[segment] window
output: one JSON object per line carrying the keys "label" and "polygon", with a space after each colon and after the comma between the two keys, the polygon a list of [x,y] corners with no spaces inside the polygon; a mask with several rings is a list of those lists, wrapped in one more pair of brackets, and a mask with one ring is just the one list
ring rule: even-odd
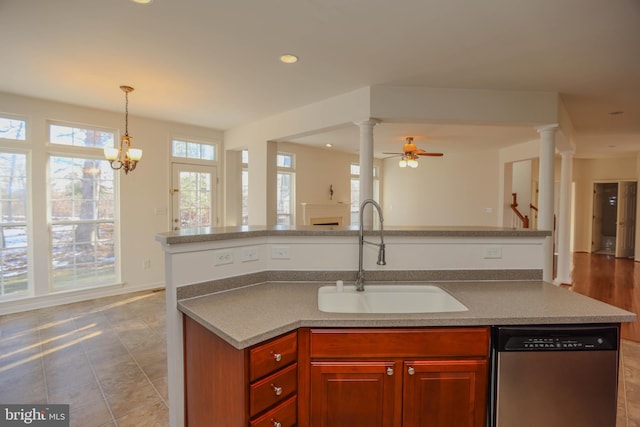
{"label": "window", "polygon": [[115,209],[116,191],[114,183],[115,174],[108,161],[102,159],[101,147],[113,145],[115,133],[96,129],[80,128],[50,124],[50,143],[74,147],[96,148],[95,153],[88,154],[86,150],[72,150],[67,154],[53,154],[49,155],[48,182],[48,214],[50,225],[51,269],[51,286],[53,291],[70,290],[115,283],[118,279],[116,256],[116,214]]}
{"label": "window", "polygon": [[216,145],[214,144],[189,141],[179,140],[174,139],[172,142],[172,156],[174,157],[212,161],[216,161]]}
{"label": "window", "polygon": [[248,216],[248,192],[249,188],[248,175],[248,170],[249,154],[247,149],[241,151],[242,161],[241,159],[242,165],[241,185],[242,197],[242,225],[248,225],[249,221]]}
{"label": "window", "polygon": [[[28,233],[27,202],[29,197],[27,183],[27,155],[23,153],[14,153],[0,149],[0,297],[20,295],[29,292],[28,267]],[[19,136],[17,132],[13,136]]]}
{"label": "window", "polygon": [[95,129],[79,128],[71,126],[59,124],[50,124],[49,129],[49,142],[53,144],[80,147],[93,147],[95,148],[114,147],[115,132],[111,132]]}
{"label": "window", "polygon": [[[359,164],[350,164],[351,184],[351,221],[351,225],[359,225],[360,188],[360,168]],[[375,200],[379,200],[379,175],[378,168],[374,166],[373,171],[374,178],[373,185],[373,197]]]}
{"label": "window", "polygon": [[277,158],[277,224],[290,226],[295,225],[295,177],[294,154],[278,153]]}
{"label": "window", "polygon": [[23,141],[26,140],[26,121],[7,117],[0,117],[0,138]]}

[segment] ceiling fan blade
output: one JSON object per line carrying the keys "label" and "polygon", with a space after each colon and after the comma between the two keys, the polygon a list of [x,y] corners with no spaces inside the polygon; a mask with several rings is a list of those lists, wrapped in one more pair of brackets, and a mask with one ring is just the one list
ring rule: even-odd
{"label": "ceiling fan blade", "polygon": [[390,152],[384,152],[381,154],[396,155],[403,155],[406,153]]}
{"label": "ceiling fan blade", "polygon": [[445,155],[442,153],[435,153],[427,152],[424,152],[420,153],[415,153],[416,155],[423,156],[430,156],[439,157]]}

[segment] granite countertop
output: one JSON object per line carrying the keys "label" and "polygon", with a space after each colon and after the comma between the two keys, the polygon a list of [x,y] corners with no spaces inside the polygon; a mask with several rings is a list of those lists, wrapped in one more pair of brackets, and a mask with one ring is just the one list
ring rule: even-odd
{"label": "granite countertop", "polygon": [[[275,226],[271,227],[261,226],[239,226],[237,227],[208,227],[185,229],[157,234],[155,239],[164,245],[191,243],[268,236],[358,236],[358,226]],[[437,237],[543,237],[551,235],[550,231],[541,230],[506,228],[497,227],[463,226],[440,227],[430,226],[384,226],[384,236]],[[365,234],[378,234],[379,230],[367,229]]]}
{"label": "granite countertop", "polygon": [[267,282],[185,300],[178,301],[178,309],[183,312],[238,349],[242,349],[301,327],[404,327],[551,324],[612,323],[634,321],[636,316],[632,313],[542,281],[498,281],[494,282],[444,282],[436,284],[468,307],[469,311],[461,312],[410,314],[368,314],[326,313],[317,309],[317,289],[329,283],[291,283]]}

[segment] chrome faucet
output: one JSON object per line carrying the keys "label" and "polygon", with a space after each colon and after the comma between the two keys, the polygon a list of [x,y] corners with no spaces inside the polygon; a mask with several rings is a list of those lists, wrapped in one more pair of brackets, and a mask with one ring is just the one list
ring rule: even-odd
{"label": "chrome faucet", "polygon": [[[360,204],[359,221],[360,221],[359,228],[359,260],[357,277],[355,283],[356,291],[364,291],[364,280],[363,257],[363,247],[365,243],[379,247],[377,265],[386,265],[383,223],[383,217],[380,205],[372,199],[366,199]],[[364,208],[368,204],[372,204],[375,208],[377,210],[380,222],[380,243],[378,244],[364,240],[363,217]]]}

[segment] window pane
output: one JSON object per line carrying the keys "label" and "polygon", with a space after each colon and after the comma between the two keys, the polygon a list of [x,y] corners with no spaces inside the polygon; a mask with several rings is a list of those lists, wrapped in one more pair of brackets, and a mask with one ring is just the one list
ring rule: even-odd
{"label": "window pane", "polygon": [[82,219],[83,220],[101,220],[114,218],[114,173],[106,160],[52,156],[50,160],[50,207],[52,220],[65,221]]}
{"label": "window pane", "polygon": [[201,150],[201,154],[200,158],[204,160],[214,160],[214,147],[210,145],[207,145],[203,144],[200,146]]}
{"label": "window pane", "polygon": [[51,262],[53,289],[57,291],[83,288],[116,282],[114,218],[114,172],[106,160],[73,157],[51,156],[50,161],[49,189],[51,228]]}
{"label": "window pane", "polygon": [[28,198],[27,189],[26,163],[27,159],[25,154],[2,152],[0,158],[0,295],[16,294],[28,291],[28,256],[27,249],[28,245],[27,232],[27,202]]}
{"label": "window pane", "polygon": [[50,138],[50,142],[54,144],[74,146],[103,148],[106,147],[113,147],[115,138],[114,133],[92,129],[78,128],[67,126],[52,124],[49,126]]}
{"label": "window pane", "polygon": [[277,154],[277,166],[279,167],[288,168],[292,168],[293,166],[293,155]]}
{"label": "window pane", "polygon": [[7,118],[5,117],[0,117],[0,138],[10,139],[17,140],[26,140],[26,121]]}
{"label": "window pane", "polygon": [[179,199],[179,211],[181,228],[200,227],[211,226],[212,187],[211,189],[212,177],[210,173],[200,172],[181,171],[179,175],[180,184]]}
{"label": "window pane", "polygon": [[242,174],[242,225],[248,225],[248,171],[243,169]]}
{"label": "window pane", "polygon": [[[24,243],[24,247],[14,248],[3,248],[0,252],[0,271],[2,272],[1,279],[0,295],[14,295],[27,292],[29,287],[27,269],[27,261],[28,257],[26,243],[26,233],[18,232],[25,236]],[[3,234],[2,238],[10,237],[11,231],[3,228]]]}
{"label": "window pane", "polygon": [[292,225],[293,203],[294,203],[293,190],[293,179],[294,175],[291,173],[277,173],[277,225]]}
{"label": "window pane", "polygon": [[244,164],[248,164],[249,162],[249,154],[248,150],[244,149],[246,150],[242,150],[242,163]]}
{"label": "window pane", "polygon": [[360,197],[359,192],[359,178],[351,178],[351,201],[350,205],[351,215],[351,225],[359,225],[359,201]]}
{"label": "window pane", "polygon": [[360,166],[357,164],[351,164],[350,173],[352,175],[359,175],[360,173]]}
{"label": "window pane", "polygon": [[172,146],[172,155],[175,157],[187,157],[186,152],[187,154],[187,143],[183,141],[180,141],[174,140]]}
{"label": "window pane", "polygon": [[177,157],[215,161],[215,151],[216,147],[215,144],[211,144],[192,142],[188,141],[174,140],[172,142],[172,156]]}

